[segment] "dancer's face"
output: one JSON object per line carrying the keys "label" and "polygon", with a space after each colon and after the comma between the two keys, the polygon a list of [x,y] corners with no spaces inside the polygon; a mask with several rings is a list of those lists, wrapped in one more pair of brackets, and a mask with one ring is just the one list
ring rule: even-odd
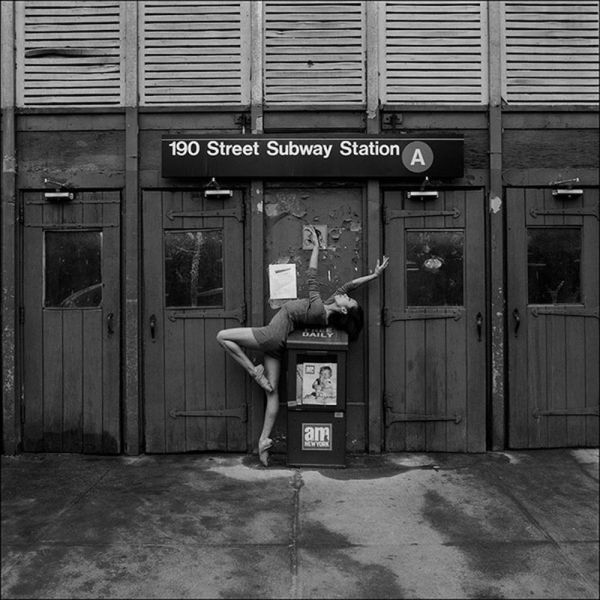
{"label": "dancer's face", "polygon": [[334,299],[337,306],[342,309],[345,309],[344,312],[351,308],[355,308],[358,306],[358,302],[355,299],[351,298],[346,294],[339,294],[334,296]]}

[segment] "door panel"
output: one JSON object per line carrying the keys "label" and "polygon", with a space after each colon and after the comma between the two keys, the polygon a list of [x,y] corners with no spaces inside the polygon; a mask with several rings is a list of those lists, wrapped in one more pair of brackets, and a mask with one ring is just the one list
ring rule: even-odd
{"label": "door panel", "polygon": [[162,453],[193,451],[244,451],[246,447],[246,381],[244,371],[227,356],[215,339],[219,329],[243,326],[245,320],[244,281],[243,199],[240,191],[228,200],[204,200],[202,192],[144,191],[144,274],[145,290],[144,327],[145,443],[147,452]]}
{"label": "door panel", "polygon": [[507,266],[509,398],[509,444],[511,448],[535,448],[581,446],[596,446],[598,442],[598,401],[599,327],[598,190],[586,190],[581,198],[566,200],[555,199],[550,189],[512,189],[507,189]]}
{"label": "door panel", "polygon": [[421,201],[410,199],[404,191],[387,192],[384,199],[385,241],[386,254],[390,256],[390,266],[386,272],[384,322],[385,327],[385,407],[386,449],[392,451],[485,451],[485,356],[484,199],[482,190],[440,192],[438,200]]}
{"label": "door panel", "polygon": [[24,329],[24,408],[23,441],[25,451],[104,453],[119,453],[121,446],[120,435],[119,234],[120,192],[79,192],[74,200],[63,203],[52,203],[45,200],[42,193],[25,193],[24,198],[23,271]]}

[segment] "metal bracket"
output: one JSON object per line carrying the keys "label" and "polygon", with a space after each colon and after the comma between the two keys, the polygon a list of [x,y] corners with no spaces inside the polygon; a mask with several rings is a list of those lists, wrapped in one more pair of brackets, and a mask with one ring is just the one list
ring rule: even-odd
{"label": "metal bracket", "polygon": [[178,319],[235,319],[242,323],[246,321],[246,306],[244,305],[232,310],[226,311],[215,309],[195,310],[191,310],[184,312],[179,312],[173,311],[169,313],[167,317],[169,321],[174,322]]}
{"label": "metal bracket", "polygon": [[172,409],[169,414],[172,418],[185,417],[214,417],[237,418],[243,422],[247,422],[247,405],[245,404],[240,407],[235,409],[196,410],[191,410],[187,411],[183,410]]}
{"label": "metal bracket", "polygon": [[576,189],[568,188],[566,189],[557,189],[553,190],[552,195],[555,198],[561,199],[572,200],[578,198],[583,195],[583,189]]}
{"label": "metal bracket", "polygon": [[439,192],[435,190],[419,190],[417,191],[408,191],[406,195],[408,200],[419,200],[423,201],[428,200],[434,200],[439,198]]}
{"label": "metal bracket", "polygon": [[239,114],[235,119],[235,123],[241,127],[242,131],[242,133],[245,133],[246,128],[250,126],[251,120],[251,118],[249,114],[244,112],[244,113]]}
{"label": "metal bracket", "polygon": [[449,216],[455,219],[460,217],[461,213],[459,209],[455,208],[451,210],[440,211],[410,210],[403,210],[387,209],[384,210],[384,221],[387,225],[392,219],[428,217],[441,216]]}
{"label": "metal bracket", "polygon": [[588,310],[584,309],[570,308],[566,307],[564,308],[532,308],[531,311],[532,316],[537,318],[540,315],[569,316],[589,317],[594,318],[600,318],[599,312],[598,308]]}
{"label": "metal bracket", "polygon": [[559,209],[539,210],[534,208],[529,211],[530,215],[534,218],[545,215],[564,216],[593,216],[597,219],[600,219],[598,208],[563,209]]}
{"label": "metal bracket", "polygon": [[224,218],[231,217],[236,218],[239,222],[243,222],[244,218],[244,214],[241,206],[231,209],[230,209],[199,211],[186,211],[180,212],[169,210],[166,214],[167,218],[172,222],[176,218],[204,218],[219,217]]}
{"label": "metal bracket", "polygon": [[452,319],[456,321],[460,320],[465,310],[461,308],[434,312],[428,312],[406,311],[384,308],[382,312],[382,319],[385,327],[390,326],[392,322],[397,321],[419,320],[432,319]]}
{"label": "metal bracket", "polygon": [[538,420],[543,416],[600,416],[600,412],[598,408],[582,408],[575,408],[555,410],[540,411],[537,407],[532,413],[533,417]]}
{"label": "metal bracket", "polygon": [[391,113],[387,113],[383,114],[382,121],[382,129],[395,129],[402,124],[403,120],[403,114],[399,112],[395,112]]}

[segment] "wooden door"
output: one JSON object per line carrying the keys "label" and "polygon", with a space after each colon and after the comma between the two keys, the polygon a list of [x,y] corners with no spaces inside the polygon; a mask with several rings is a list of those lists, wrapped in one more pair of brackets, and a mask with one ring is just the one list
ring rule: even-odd
{"label": "wooden door", "polygon": [[192,451],[246,451],[246,378],[243,369],[227,356],[215,339],[219,329],[242,326],[245,322],[244,275],[243,201],[241,192],[235,192],[233,198],[225,200],[204,199],[202,191],[145,191],[143,195],[144,291],[144,396],[145,450],[150,453],[166,453]]}
{"label": "wooden door", "polygon": [[120,428],[120,333],[119,231],[120,194],[117,190],[100,192],[77,192],[73,201],[49,202],[41,192],[25,192],[23,200],[23,351],[24,379],[23,450],[38,452],[119,453],[121,448]]}
{"label": "wooden door", "polygon": [[484,213],[484,194],[482,190],[439,191],[439,199],[412,200],[405,191],[389,191],[384,196],[385,250],[391,261],[385,276],[385,306],[383,316],[385,328],[385,444],[388,451],[460,451],[479,452],[485,450],[486,348]]}
{"label": "wooden door", "polygon": [[598,446],[599,363],[599,221],[598,190],[585,190],[582,196],[564,200],[556,199],[551,189],[509,188],[507,192],[507,282],[509,391],[509,447],[514,448],[530,448]]}

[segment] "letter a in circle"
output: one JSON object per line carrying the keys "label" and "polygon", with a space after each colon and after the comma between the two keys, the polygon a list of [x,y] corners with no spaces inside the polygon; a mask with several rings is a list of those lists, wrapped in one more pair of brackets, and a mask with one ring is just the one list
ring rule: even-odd
{"label": "letter a in circle", "polygon": [[421,173],[429,169],[432,165],[434,160],[434,156],[432,148],[426,142],[420,141],[415,141],[408,143],[402,152],[402,163],[407,170],[416,173]]}
{"label": "letter a in circle", "polygon": [[421,164],[422,166],[426,166],[426,165],[422,152],[420,148],[416,148],[413,154],[412,161],[411,159],[410,165],[413,166],[417,163]]}

